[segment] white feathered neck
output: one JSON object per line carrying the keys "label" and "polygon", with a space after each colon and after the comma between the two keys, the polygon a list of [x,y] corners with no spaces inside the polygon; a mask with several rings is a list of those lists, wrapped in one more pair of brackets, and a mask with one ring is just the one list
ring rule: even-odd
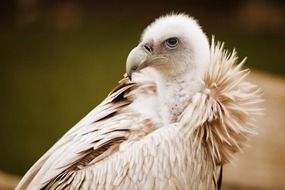
{"label": "white feathered neck", "polygon": [[[155,70],[151,68],[146,68],[146,69],[134,74],[132,81],[138,85],[138,93],[136,90],[131,93],[134,100],[133,104],[131,109],[138,110],[144,114],[148,115],[153,118],[161,121],[165,124],[169,124],[178,121],[178,118],[189,103],[194,94],[202,90],[203,84],[202,78],[203,74],[193,68],[194,71],[190,71],[189,73],[185,73],[181,76],[165,78],[162,76]],[[151,92],[148,90],[151,89]]]}

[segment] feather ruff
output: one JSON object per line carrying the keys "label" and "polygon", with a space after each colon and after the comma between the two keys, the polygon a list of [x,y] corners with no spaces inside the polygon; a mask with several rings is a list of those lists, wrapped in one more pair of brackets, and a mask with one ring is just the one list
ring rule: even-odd
{"label": "feather ruff", "polygon": [[213,37],[210,51],[211,59],[209,67],[203,81],[203,88],[201,92],[193,96],[192,101],[181,116],[181,124],[188,135],[192,140],[193,150],[200,151],[206,151],[206,154],[214,167],[223,165],[231,161],[235,153],[240,152],[242,148],[246,145],[247,140],[250,135],[256,134],[255,115],[261,115],[263,110],[259,107],[262,100],[262,92],[260,88],[246,80],[249,73],[249,69],[242,69],[245,59],[237,64],[238,57],[235,50],[231,53],[223,49],[225,44],[218,42],[216,44]]}

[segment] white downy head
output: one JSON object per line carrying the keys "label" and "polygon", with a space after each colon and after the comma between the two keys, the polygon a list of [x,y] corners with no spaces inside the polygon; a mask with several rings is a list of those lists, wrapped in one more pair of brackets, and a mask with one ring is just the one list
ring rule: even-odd
{"label": "white downy head", "polygon": [[176,110],[176,112],[180,112],[185,106],[185,101],[188,101],[193,94],[200,90],[201,86],[201,81],[209,63],[210,53],[208,39],[196,21],[192,18],[184,14],[170,14],[157,19],[146,28],[143,33],[139,44],[130,53],[128,57],[126,66],[128,75],[131,80],[132,74],[146,68],[152,68],[155,72],[155,83],[157,84],[158,94],[162,103],[166,106],[168,110]]}

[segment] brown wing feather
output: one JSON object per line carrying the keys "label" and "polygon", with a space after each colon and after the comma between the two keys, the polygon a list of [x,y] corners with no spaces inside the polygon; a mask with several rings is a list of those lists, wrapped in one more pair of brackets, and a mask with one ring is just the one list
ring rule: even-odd
{"label": "brown wing feather", "polygon": [[[104,156],[109,149],[115,152],[115,147],[120,143],[128,138],[129,132],[128,120],[123,125],[122,123],[130,115],[122,116],[116,113],[131,103],[131,99],[126,96],[136,85],[129,82],[129,80],[125,78],[119,82],[119,85],[109,94],[107,98],[75,126],[68,131],[48,152],[43,155],[25,175],[17,187],[17,189],[24,189],[32,183],[34,183],[33,187],[46,188],[55,187],[60,184],[63,179],[69,178],[73,175],[75,171],[79,170],[87,165],[96,158]],[[42,183],[44,178],[44,182],[41,185],[37,184],[40,180]]]}

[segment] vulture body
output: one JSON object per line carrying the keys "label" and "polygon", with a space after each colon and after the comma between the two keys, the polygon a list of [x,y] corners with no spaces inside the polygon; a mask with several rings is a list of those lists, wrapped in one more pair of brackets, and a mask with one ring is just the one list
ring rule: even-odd
{"label": "vulture body", "polygon": [[139,45],[130,52],[127,61],[127,76],[120,81],[118,86],[108,95],[106,99],[70,130],[49,150],[40,158],[21,180],[16,189],[164,189],[197,189],[202,190],[219,189],[221,181],[221,169],[223,165],[231,161],[233,154],[240,151],[250,134],[254,133],[254,115],[261,113],[256,104],[261,101],[259,88],[245,80],[249,72],[241,69],[243,62],[237,65],[237,57],[235,52],[229,53],[223,49],[223,44],[213,42],[209,45],[207,38],[195,20],[184,14],[162,16],[145,29]]}

